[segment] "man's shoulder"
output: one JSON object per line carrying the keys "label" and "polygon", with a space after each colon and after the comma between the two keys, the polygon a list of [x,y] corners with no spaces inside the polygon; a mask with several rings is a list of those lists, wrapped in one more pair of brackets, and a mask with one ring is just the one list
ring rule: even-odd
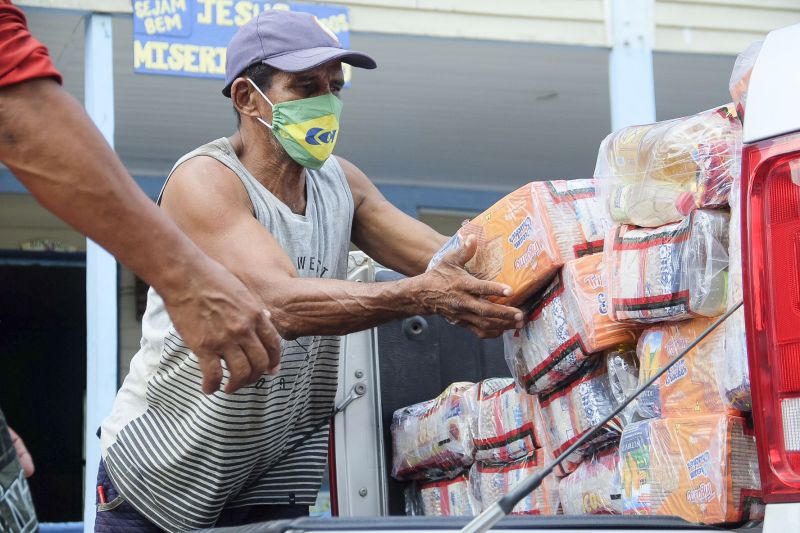
{"label": "man's shoulder", "polygon": [[248,196],[235,172],[211,151],[197,149],[178,161],[169,176],[161,195],[162,200],[168,195],[174,198],[178,198],[182,201],[188,201],[208,199],[217,202],[232,202],[249,206]]}

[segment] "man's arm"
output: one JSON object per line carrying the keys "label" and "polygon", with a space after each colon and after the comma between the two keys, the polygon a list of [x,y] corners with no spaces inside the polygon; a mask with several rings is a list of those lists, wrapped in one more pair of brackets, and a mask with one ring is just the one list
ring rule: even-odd
{"label": "man's arm", "polygon": [[371,257],[383,265],[408,276],[414,276],[424,272],[433,255],[441,248],[448,238],[440,234],[427,225],[401,211],[389,202],[365,174],[357,167],[345,159],[337,157],[345,173],[354,199],[355,209],[352,236],[353,243]]}
{"label": "man's arm", "polygon": [[75,228],[100,244],[159,292],[178,331],[198,357],[204,378],[204,390],[208,393],[218,390],[222,374],[220,355],[224,357],[231,374],[226,389],[227,393],[257,380],[264,372],[277,366],[280,354],[279,339],[264,307],[243,284],[216,262],[211,260],[166,217],[134,182],[80,105],[52,79],[35,79],[0,89],[0,158],[44,206]]}
{"label": "man's arm", "polygon": [[474,254],[476,246],[474,239],[466,246],[450,255],[435,269],[425,274],[395,282],[363,283],[299,277],[290,259],[273,237],[253,216],[249,199],[239,180],[231,170],[212,158],[195,157],[182,164],[173,174],[162,198],[162,207],[201,248],[236,274],[272,311],[273,322],[282,336],[288,339],[306,335],[343,334],[365,329],[392,319],[423,313],[438,313],[451,320],[460,321],[482,336],[496,335],[504,330],[516,327],[523,316],[519,310],[485,301],[484,296],[510,294],[508,286],[475,279],[463,270],[463,264]]}

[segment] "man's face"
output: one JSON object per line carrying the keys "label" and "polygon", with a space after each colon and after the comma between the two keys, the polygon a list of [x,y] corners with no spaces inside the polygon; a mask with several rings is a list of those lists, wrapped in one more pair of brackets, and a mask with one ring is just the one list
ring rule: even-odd
{"label": "man's face", "polygon": [[302,99],[328,94],[338,96],[344,84],[344,77],[341,67],[341,62],[334,61],[306,71],[295,73],[279,71],[273,77],[270,89],[267,93],[273,103]]}

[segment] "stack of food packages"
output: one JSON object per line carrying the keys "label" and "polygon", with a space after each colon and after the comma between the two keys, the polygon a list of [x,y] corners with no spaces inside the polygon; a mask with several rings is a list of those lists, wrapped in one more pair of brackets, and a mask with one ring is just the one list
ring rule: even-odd
{"label": "stack of food packages", "polygon": [[[741,125],[733,103],[689,117],[620,130],[607,137],[601,145],[595,173],[602,202],[613,225],[603,246],[608,277],[609,315],[616,323],[644,326],[637,344],[640,383],[646,382],[701,335],[721,314],[741,300],[742,292],[738,181],[741,162]],[[588,498],[582,512],[675,515],[690,521],[709,524],[733,523],[758,517],[763,511],[755,443],[749,423],[750,397],[743,319],[740,311],[706,337],[637,399],[620,439],[613,490],[596,492]],[[561,481],[561,495],[577,498],[572,478],[579,470]],[[592,457],[588,469],[608,476],[598,457]]]}
{"label": "stack of food packages", "polygon": [[[504,333],[505,355],[517,389],[508,380],[489,380],[469,392],[465,416],[472,417],[472,457],[454,460],[452,453],[417,459],[417,464],[430,466],[423,477],[433,482],[418,487],[417,495],[433,494],[424,512],[453,512],[453,500],[461,501],[464,515],[495,501],[518,480],[563,453],[683,350],[742,297],[739,198],[738,185],[741,161],[741,123],[733,103],[693,116],[619,130],[602,141],[593,180],[537,182],[523,186],[462,227],[432,260],[429,269],[472,234],[479,240],[475,257],[465,266],[474,276],[511,285],[514,295],[494,301],[523,308],[527,315],[524,328]],[[661,377],[636,400],[555,468],[561,505],[553,504],[551,485],[538,490],[516,512],[563,512],[569,514],[672,514],[706,524],[730,523],[758,517],[763,511],[755,443],[749,420],[751,406],[742,310],[738,311]],[[455,446],[453,438],[438,435],[431,441]],[[419,434],[416,446],[429,454],[427,439]],[[527,406],[508,413],[508,403]],[[396,446],[408,438],[395,432]],[[510,439],[511,435],[527,435],[529,440]]]}
{"label": "stack of food packages", "polygon": [[[544,466],[545,455],[539,446],[534,429],[531,396],[518,388],[512,378],[491,378],[475,384],[459,383],[449,386],[438,398],[395,411],[391,430],[393,438],[394,452],[392,476],[401,481],[411,481],[406,490],[407,513],[415,515],[452,516],[476,515],[484,506],[491,505],[511,489],[516,483]],[[558,506],[557,484],[549,480],[514,508],[513,514],[555,514]]]}

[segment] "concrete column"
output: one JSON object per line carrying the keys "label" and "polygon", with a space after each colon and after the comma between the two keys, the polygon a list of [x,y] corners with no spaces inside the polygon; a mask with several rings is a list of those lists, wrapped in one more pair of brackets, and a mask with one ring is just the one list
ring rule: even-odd
{"label": "concrete column", "polygon": [[[118,345],[117,295],[117,265],[115,259],[97,244],[87,239],[86,265],[87,315],[87,381],[84,455],[86,463],[84,478],[84,532],[94,532],[95,503],[97,470],[100,457],[99,442],[96,432],[102,419],[108,414],[117,391]],[[108,142],[113,146],[114,136],[114,101],[112,19],[110,15],[91,13],[85,19],[85,106],[89,114]]]}
{"label": "concrete column", "polygon": [[609,77],[612,130],[617,130],[627,126],[654,122],[656,118],[652,52],[655,30],[653,0],[606,0],[607,20],[611,50],[609,58]]}

